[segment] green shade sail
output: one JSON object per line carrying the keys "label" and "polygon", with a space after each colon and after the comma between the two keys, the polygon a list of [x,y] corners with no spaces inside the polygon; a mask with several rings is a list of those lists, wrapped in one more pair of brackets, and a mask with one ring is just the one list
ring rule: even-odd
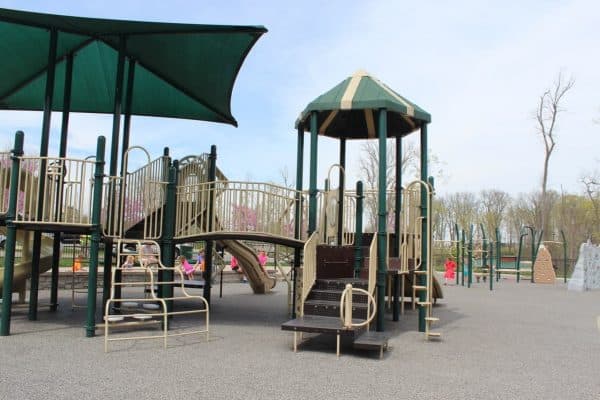
{"label": "green shade sail", "polygon": [[230,102],[234,83],[245,57],[266,29],[261,26],[228,26],[166,23],[97,19],[24,12],[0,8],[0,109],[13,110],[43,110],[51,29],[58,32],[55,86],[52,111],[62,111],[67,56],[74,55],[71,108],[72,112],[113,113],[114,107],[118,52],[122,39],[125,44],[125,55],[128,60],[136,62],[133,90],[132,114],[201,120],[237,124],[231,113]]}
{"label": "green shade sail", "polygon": [[300,115],[296,123],[296,127],[302,124],[305,131],[309,131],[309,121],[311,112],[317,111],[318,134],[336,138],[359,139],[377,138],[376,124],[378,109],[387,108],[387,125],[388,137],[393,137],[406,135],[418,129],[422,124],[431,122],[431,115],[418,106],[397,93],[376,78],[363,71],[359,71],[352,76],[348,78],[310,103]]}

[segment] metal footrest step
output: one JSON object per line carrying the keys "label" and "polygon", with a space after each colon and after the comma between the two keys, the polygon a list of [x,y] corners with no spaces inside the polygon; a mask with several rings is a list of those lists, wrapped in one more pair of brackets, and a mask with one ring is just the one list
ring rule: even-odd
{"label": "metal footrest step", "polygon": [[439,318],[437,317],[425,317],[425,321],[434,322],[440,321],[439,320]]}
{"label": "metal footrest step", "polygon": [[353,347],[357,349],[372,350],[379,350],[379,358],[381,359],[383,356],[383,351],[388,348],[388,344],[389,336],[384,332],[374,332],[370,331],[362,334],[355,339],[353,343]]}
{"label": "metal footrest step", "polygon": [[426,290],[427,288],[427,286],[415,285],[413,285],[413,290]]}
{"label": "metal footrest step", "polygon": [[427,331],[426,336],[430,337],[434,337],[438,338],[441,337],[441,333],[439,332],[428,332]]}
{"label": "metal footrest step", "polygon": [[416,303],[420,306],[429,306],[433,304],[430,302],[418,302]]}

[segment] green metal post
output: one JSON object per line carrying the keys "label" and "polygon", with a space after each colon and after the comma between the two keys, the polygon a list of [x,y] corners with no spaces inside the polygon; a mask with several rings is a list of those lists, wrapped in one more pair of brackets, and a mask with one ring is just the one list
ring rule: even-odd
{"label": "green metal post", "polygon": [[461,242],[461,285],[464,286],[465,270],[465,266],[464,257],[465,259],[466,234],[464,229],[462,229]]}
{"label": "green metal post", "polygon": [[123,176],[124,160],[125,155],[129,147],[131,120],[134,81],[135,77],[136,61],[130,59],[128,65],[128,71],[126,93],[125,98],[123,132],[123,139],[121,155],[121,176]]}
{"label": "green metal post", "polygon": [[402,138],[399,134],[395,139],[396,149],[395,187],[395,206],[394,223],[395,245],[394,257],[400,257],[401,236],[400,227],[400,216],[402,208]]}
{"label": "green metal post", "polygon": [[[302,199],[303,179],[304,140],[304,128],[301,124],[298,126],[297,139],[297,155],[296,178],[296,191],[295,214],[295,239],[301,239],[302,235],[302,214],[303,203]],[[302,249],[297,246],[294,250],[294,257],[292,275],[293,284],[292,303],[292,318],[296,319],[296,303],[297,277],[298,271],[301,265]]]}
{"label": "green metal post", "polygon": [[317,111],[311,112],[310,127],[311,134],[310,153],[310,165],[309,188],[309,221],[308,232],[309,236],[316,230],[317,202],[316,195],[317,197],[317,158],[318,146],[317,115]]}
{"label": "green metal post", "polygon": [[[53,28],[50,32],[50,41],[48,59],[48,65],[44,101],[43,125],[42,126],[40,150],[40,157],[46,157],[48,152],[52,106],[54,92],[55,70],[55,63],[57,51],[58,35],[58,31]],[[29,311],[28,316],[29,320],[37,320],[38,293],[39,285],[39,267],[41,255],[41,231],[36,231],[34,234],[32,254],[32,262],[30,284],[30,292]],[[38,208],[37,219],[41,220],[43,216],[43,205],[46,195],[45,180],[40,178],[45,176],[46,166],[46,162],[43,158],[40,163],[40,168],[39,172],[40,176],[39,183]]]}
{"label": "green metal post", "polygon": [[[66,157],[69,118],[70,112],[71,102],[73,62],[73,55],[72,53],[67,56],[66,64],[64,92],[60,142],[59,147],[59,157]],[[53,239],[53,252],[51,290],[50,311],[56,311],[58,304],[58,290],[59,270],[61,254],[60,232],[55,232]],[[62,208],[58,201],[55,203],[55,213],[59,221],[62,213]],[[57,188],[60,188],[64,179],[64,173],[57,182]]]}
{"label": "green metal post", "polygon": [[487,255],[488,249],[488,240],[484,229],[483,224],[480,224],[480,228],[482,233],[482,248],[481,261],[481,265],[482,271],[488,264],[488,259]]}
{"label": "green metal post", "polygon": [[344,198],[345,180],[346,158],[346,138],[340,138],[340,148],[339,163],[342,167],[339,172],[339,189],[338,200],[339,198],[337,216],[338,220],[337,229],[337,245],[340,246],[343,244],[343,234],[344,212]]}
{"label": "green metal post", "polygon": [[[502,263],[501,250],[501,237],[499,228],[495,228],[496,242],[496,270],[502,268],[501,261]],[[497,282],[499,276],[497,272],[496,276],[496,280]]]}
{"label": "green metal post", "polygon": [[[164,210],[165,216],[163,220],[163,233],[162,240],[161,261],[164,265],[169,267],[174,265],[174,241],[175,227],[176,199],[177,181],[178,161],[174,160],[173,165],[168,167],[168,180]],[[159,296],[169,298],[173,297],[173,286],[169,285],[164,286],[161,284]],[[164,271],[160,280],[165,281],[173,281],[173,271]],[[173,300],[168,300],[167,305],[168,311],[173,311]]]}
{"label": "green metal post", "polygon": [[523,240],[524,236],[527,236],[527,233],[524,233],[522,228],[521,230],[519,240],[519,244],[517,257],[516,264],[516,280],[518,284],[520,281],[520,267],[521,257],[523,245]]}
{"label": "green metal post", "polygon": [[[321,232],[322,240],[324,243],[329,244],[328,241],[327,233],[328,221],[327,212],[324,212],[322,217],[323,221],[323,231]],[[327,177],[324,181],[324,190],[326,194],[329,191],[330,187],[328,178]],[[324,210],[327,210],[326,206]]]}
{"label": "green metal post", "polygon": [[[422,270],[425,271],[432,267],[428,263],[427,255],[430,244],[428,234],[427,236],[428,226],[430,222],[427,218],[428,213],[427,204],[427,194],[424,188],[421,186],[421,209],[422,229],[421,236],[422,240],[421,253],[421,262]],[[427,182],[428,178],[428,147],[427,124],[421,125],[420,138],[420,178],[423,182]],[[419,307],[419,321],[418,323],[420,332],[425,332],[426,328],[426,323],[425,319],[427,315],[426,307]],[[423,274],[419,276],[419,285],[423,286],[427,285],[427,277]],[[419,301],[423,302],[427,301],[425,291],[419,291]]]}
{"label": "green metal post", "polygon": [[471,224],[470,228],[469,237],[468,250],[467,248],[468,254],[468,283],[467,287],[470,288],[472,283],[473,258],[473,225]]}
{"label": "green metal post", "polygon": [[378,215],[377,248],[377,274],[376,278],[377,294],[377,316],[376,331],[384,331],[385,303],[386,264],[387,236],[387,218],[386,195],[386,184],[387,180],[386,175],[386,156],[387,152],[386,148],[387,132],[387,113],[386,109],[380,109],[378,117],[379,164],[378,189]]}
{"label": "green metal post", "polygon": [[[119,42],[119,47],[117,63],[117,68],[113,114],[113,121],[111,141],[111,149],[109,171],[109,176],[116,176],[118,163],[119,135],[122,109],[123,87],[124,79],[126,39],[127,38],[121,36]],[[104,265],[103,305],[107,301],[110,295],[111,268],[113,253],[113,240],[110,238],[105,239]],[[108,232],[114,232],[116,227],[113,226],[113,215],[116,211],[116,189],[114,185],[114,181],[112,181],[109,188],[109,192],[107,212]]]}
{"label": "green metal post", "polygon": [[457,222],[456,224],[455,222],[454,226],[456,245],[456,261],[457,265],[456,272],[456,285],[459,285],[459,274],[461,271],[461,266],[460,266],[462,262],[461,257],[460,238],[460,234],[458,226]]}
{"label": "green metal post", "polygon": [[564,275],[563,280],[564,278],[564,283],[567,283],[567,243],[565,235],[563,230],[561,228],[561,231],[560,231],[563,243],[563,261],[564,259],[563,265],[563,269]]}
{"label": "green metal post", "polygon": [[[207,220],[207,228],[208,232],[213,232],[213,217],[214,211],[216,171],[217,153],[217,149],[216,145],[212,145],[209,157],[209,161],[208,182],[210,182],[209,199],[209,204]],[[205,263],[204,280],[205,282],[203,290],[203,295],[210,305],[211,285],[211,278],[213,266],[213,254],[214,240],[206,240],[205,257]]]}
{"label": "green metal post", "polygon": [[362,181],[358,181],[356,185],[356,191],[357,195],[356,202],[356,214],[355,239],[355,251],[354,274],[355,278],[359,278],[363,263],[362,244],[363,222],[363,206],[364,200],[363,185]]}
{"label": "green metal post", "polygon": [[96,155],[93,192],[91,221],[92,225],[90,252],[90,261],[88,277],[88,291],[86,315],[86,337],[92,337],[95,335],[95,321],[96,307],[97,285],[98,257],[101,234],[101,229],[100,218],[102,203],[102,190],[104,174],[105,138],[101,135],[97,141],[97,150]]}
{"label": "green metal post", "polygon": [[8,208],[5,220],[6,224],[5,254],[4,259],[4,268],[2,298],[2,313],[0,317],[0,336],[8,336],[10,333],[11,311],[12,303],[12,292],[16,243],[16,226],[14,222],[16,215],[18,196],[18,186],[19,178],[20,158],[23,154],[23,147],[24,135],[22,131],[18,131],[15,136],[15,140],[12,158],[9,199]]}

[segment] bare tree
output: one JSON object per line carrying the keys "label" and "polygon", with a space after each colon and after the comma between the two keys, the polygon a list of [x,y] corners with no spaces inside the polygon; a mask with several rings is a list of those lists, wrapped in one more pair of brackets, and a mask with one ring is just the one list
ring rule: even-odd
{"label": "bare tree", "polygon": [[458,192],[449,196],[447,205],[451,213],[454,220],[458,225],[460,229],[464,229],[467,233],[471,224],[475,222],[475,218],[479,204],[475,194],[468,192]]}
{"label": "bare tree", "polygon": [[481,216],[482,221],[490,237],[494,237],[496,228],[501,228],[501,225],[505,216],[505,211],[510,202],[510,196],[505,192],[497,190],[483,190],[480,194],[480,202],[482,211]]}
{"label": "bare tree", "polygon": [[556,126],[558,114],[564,110],[561,106],[561,102],[566,93],[574,86],[575,81],[572,77],[565,81],[561,71],[555,81],[552,88],[545,91],[540,97],[536,113],[537,131],[542,137],[544,144],[544,158],[542,183],[541,188],[542,212],[541,219],[542,229],[546,228],[547,215],[545,206],[546,198],[549,164],[550,158],[555,148],[556,142]]}

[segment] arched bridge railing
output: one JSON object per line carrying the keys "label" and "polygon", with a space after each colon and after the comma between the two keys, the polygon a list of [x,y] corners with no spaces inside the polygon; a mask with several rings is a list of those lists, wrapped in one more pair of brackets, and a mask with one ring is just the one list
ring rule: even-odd
{"label": "arched bridge railing", "polygon": [[[175,230],[177,239],[196,236],[208,233],[250,233],[259,235],[274,236],[293,239],[294,235],[296,201],[297,195],[301,199],[302,207],[301,220],[305,221],[304,215],[308,204],[306,193],[285,187],[267,183],[228,181],[218,181],[189,185],[178,185],[177,190],[176,217],[176,226]],[[209,201],[211,197],[214,203],[213,212],[209,213]],[[307,229],[300,229],[304,233]]]}

